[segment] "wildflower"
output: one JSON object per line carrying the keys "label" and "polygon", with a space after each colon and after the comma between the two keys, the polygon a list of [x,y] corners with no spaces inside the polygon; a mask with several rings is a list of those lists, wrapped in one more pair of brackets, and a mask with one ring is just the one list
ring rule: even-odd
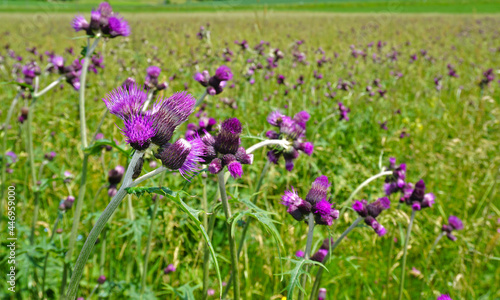
{"label": "wildflower", "polygon": [[164,270],[164,274],[166,275],[168,274],[176,271],[176,267],[172,264],[169,264]]}
{"label": "wildflower", "polygon": [[208,166],[209,173],[215,174],[219,173],[227,165],[228,170],[233,178],[241,177],[243,173],[242,164],[252,164],[253,160],[253,154],[247,154],[245,148],[240,147],[241,142],[240,135],[242,131],[242,127],[240,122],[236,117],[231,119],[228,119],[221,123],[220,129],[217,135],[212,137],[207,131],[201,139],[204,145],[205,151],[203,158]]}
{"label": "wildflower", "polygon": [[305,254],[304,251],[300,250],[299,250],[295,253],[296,257],[300,258],[304,258]]}
{"label": "wildflower", "polygon": [[216,71],[214,76],[210,77],[209,73],[206,70],[201,73],[195,73],[194,79],[199,82],[202,86],[207,87],[206,92],[210,95],[214,95],[222,93],[223,90],[229,80],[230,80],[234,77],[230,68],[222,64]]}
{"label": "wildflower", "polygon": [[53,151],[51,151],[51,152],[44,155],[44,158],[49,161],[53,161],[56,155],[57,154]]}
{"label": "wildflower", "polygon": [[462,230],[463,228],[463,222],[458,217],[454,216],[450,216],[448,220],[448,225],[446,225],[446,224],[442,226],[442,232],[445,233],[450,240],[455,241],[456,241],[457,238],[451,233],[455,230]]}
{"label": "wildflower", "polygon": [[121,181],[125,171],[124,167],[120,165],[119,165],[112,169],[108,172],[108,181],[109,185],[108,190],[108,194],[110,197],[114,197],[116,195],[117,191],[117,186],[120,182]]}
{"label": "wildflower", "polygon": [[355,201],[353,205],[353,209],[357,212],[360,217],[364,218],[365,223],[369,226],[373,228],[376,233],[380,236],[386,235],[386,229],[382,225],[378,223],[376,219],[380,213],[384,210],[388,209],[390,206],[390,200],[386,197],[382,197],[371,203],[369,205],[366,200]]}
{"label": "wildflower", "polygon": [[160,84],[158,80],[161,70],[159,67],[155,66],[151,66],[146,69],[147,74],[145,80],[145,88],[148,89],[152,90],[155,92],[162,90],[168,87],[168,83],[164,82]]}
{"label": "wildflower", "polygon": [[318,294],[318,300],[326,300],[326,294],[327,290],[324,288],[320,288]]}
{"label": "wildflower", "polygon": [[172,144],[167,144],[160,148],[158,155],[162,162],[163,166],[172,170],[177,170],[184,176],[189,173],[198,170],[197,163],[205,161],[201,158],[205,155],[205,145],[199,136],[196,136],[189,141],[181,138]]}
{"label": "wildflower", "polygon": [[450,64],[447,65],[448,70],[448,74],[451,78],[452,77],[458,78],[459,76],[456,72],[455,68]]}
{"label": "wildflower", "polygon": [[435,195],[432,193],[425,193],[425,189],[426,189],[424,181],[421,180],[416,183],[414,188],[412,190],[411,186],[405,186],[406,189],[403,196],[400,201],[412,206],[412,210],[420,210],[423,208],[430,207],[434,204],[435,200]]}
{"label": "wildflower", "polygon": [[154,121],[150,114],[147,113],[142,115],[141,114],[133,115],[124,121],[124,127],[121,132],[127,137],[127,143],[135,149],[141,151],[146,150],[150,146],[152,139],[157,133],[157,129],[154,125]]}
{"label": "wildflower", "polygon": [[215,295],[215,290],[210,288],[210,289],[207,290],[207,294],[208,296],[212,296]]}
{"label": "wildflower", "polygon": [[187,125],[186,138],[191,138],[195,135],[197,134],[201,136],[206,132],[210,132],[214,130],[214,128],[217,123],[217,121],[213,118],[209,118],[205,116],[199,118],[199,120],[198,125],[194,123],[190,123]]}
{"label": "wildflower", "polygon": [[275,111],[270,113],[267,120],[270,125],[280,128],[278,132],[271,130],[266,133],[266,136],[271,139],[285,139],[289,141],[292,146],[288,148],[279,147],[275,147],[268,151],[267,155],[270,162],[277,164],[281,156],[283,156],[285,160],[285,165],[287,170],[290,171],[294,168],[294,160],[298,158],[300,151],[310,156],[315,148],[312,143],[306,141],[305,137],[306,129],[306,124],[310,118],[310,116],[305,110],[298,113],[292,118],[282,114],[278,111]]}
{"label": "wildflower", "polygon": [[437,300],[454,300],[447,294],[443,294],[436,299]]}
{"label": "wildflower", "polygon": [[109,93],[103,100],[110,112],[120,117],[121,119],[126,120],[135,115],[136,116],[140,114],[144,103],[147,99],[147,95],[145,91],[141,89],[138,85],[134,83],[127,86],[121,86]]}
{"label": "wildflower", "polygon": [[494,80],[494,74],[493,69],[489,68],[491,69],[489,69],[483,73],[483,77],[484,76],[479,85],[480,85],[481,89],[488,85],[489,85],[490,82]]}
{"label": "wildflower", "polygon": [[405,186],[406,172],[406,164],[401,164],[398,166],[396,166],[396,158],[392,157],[389,160],[390,164],[388,169],[393,171],[393,174],[386,177],[384,187],[385,192],[387,196],[402,190]]}
{"label": "wildflower", "polygon": [[282,198],[282,204],[288,207],[287,212],[291,214],[296,220],[301,221],[305,219],[306,215],[312,213],[314,216],[316,224],[321,225],[326,225],[331,226],[334,219],[337,219],[339,215],[339,211],[334,208],[334,204],[326,200],[327,195],[330,185],[327,177],[323,175],[317,178],[313,183],[311,188],[306,196],[304,201],[292,187],[291,190],[286,190]]}
{"label": "wildflower", "polygon": [[339,102],[338,104],[338,108],[340,113],[340,117],[339,119],[340,121],[344,120],[348,121],[349,119],[348,113],[350,112],[350,109],[345,106],[342,102]]}
{"label": "wildflower", "polygon": [[119,36],[130,36],[130,28],[127,21],[112,11],[112,7],[106,2],[102,2],[99,6],[97,10],[92,10],[90,22],[89,22],[81,15],[77,15],[72,21],[72,26],[75,31],[85,31],[88,36],[95,36],[98,34],[109,38],[113,38]]}
{"label": "wildflower", "polygon": [[60,209],[65,211],[71,209],[74,203],[75,199],[74,197],[70,195],[63,201],[61,207],[60,205]]}

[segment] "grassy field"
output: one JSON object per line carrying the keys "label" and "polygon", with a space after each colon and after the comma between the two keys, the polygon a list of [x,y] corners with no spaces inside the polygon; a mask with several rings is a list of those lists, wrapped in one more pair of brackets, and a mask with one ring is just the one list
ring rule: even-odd
{"label": "grassy field", "polygon": [[[168,4],[158,1],[142,0],[144,1],[112,1],[113,6],[119,11],[124,12],[216,12],[239,11],[300,11],[323,12],[354,13],[500,13],[500,6],[496,0],[440,0],[436,1],[416,0],[358,0],[354,1],[338,0],[317,0],[313,1],[285,0],[256,0],[244,1],[240,0],[230,1],[172,1]],[[88,11],[92,8],[97,6],[99,2],[86,0],[82,1],[53,2],[37,1],[14,1],[10,0],[0,2],[0,12],[79,12]]]}
{"label": "grassy field", "polygon": [[[358,185],[380,171],[379,160],[386,166],[390,156],[408,164],[408,181],[425,180],[428,190],[436,195],[436,205],[417,213],[409,246],[404,299],[434,299],[445,292],[455,299],[500,299],[500,202],[498,183],[500,179],[500,54],[499,33],[500,17],[493,15],[472,15],[283,13],[257,10],[253,13],[123,14],[131,25],[131,37],[111,39],[96,48],[104,56],[104,69],[88,75],[87,102],[87,127],[90,135],[96,129],[106,108],[101,99],[130,76],[142,84],[147,67],[154,64],[162,69],[161,78],[170,84],[164,95],[186,89],[198,98],[205,89],[192,79],[196,71],[209,70],[211,74],[223,63],[232,68],[235,77],[221,95],[207,97],[206,113],[218,121],[237,116],[244,124],[243,146],[248,147],[258,142],[271,127],[265,119],[276,108],[290,116],[304,109],[311,114],[306,137],[316,145],[312,157],[301,154],[292,173],[285,170],[283,161],[270,167],[256,205],[272,213],[284,245],[280,252],[270,234],[254,221],[240,259],[242,295],[245,299],[283,299],[290,276],[278,276],[294,267],[291,263],[278,257],[295,258],[295,251],[305,248],[307,225],[294,220],[280,203],[284,190],[293,186],[304,196],[317,176],[326,175],[330,180],[332,198],[340,207]],[[82,157],[78,116],[78,94],[67,83],[40,98],[33,109],[34,151],[38,180],[62,179],[49,182],[41,197],[34,244],[29,241],[34,202],[26,140],[26,125],[16,121],[24,102],[17,105],[7,135],[7,151],[14,151],[19,157],[3,185],[16,185],[18,248],[17,297],[9,294],[5,280],[0,281],[0,298],[36,299],[41,292],[42,259],[49,253],[44,299],[57,299],[74,210],[67,211],[57,227],[63,230],[49,243],[61,198],[78,194]],[[394,196],[391,209],[377,218],[389,233],[380,238],[367,226],[356,228],[335,251],[321,285],[328,290],[327,299],[395,299],[398,294],[404,238],[412,208],[398,205]],[[127,197],[109,222],[85,268],[78,295],[88,299],[100,274],[108,278],[91,298],[138,299],[154,203],[149,195]],[[194,299],[201,299],[202,241],[200,233],[182,210],[166,198],[160,201],[152,237],[145,299],[174,299],[172,289],[194,287]],[[86,39],[77,39],[70,25],[73,14],[40,13],[36,14],[6,13],[2,15],[0,82],[15,80],[10,71],[15,61],[7,54],[6,45],[27,62],[36,57],[25,49],[37,46],[38,52],[53,51],[71,61],[76,57],[64,51],[72,46],[78,54]],[[95,221],[110,200],[107,191],[107,171],[119,164],[126,166],[127,156],[115,150],[90,157],[87,190],[75,253],[79,252]],[[234,213],[246,209],[241,200],[251,197],[266,159],[266,150],[259,149],[251,166],[244,165],[244,177],[228,182]],[[174,174],[151,179],[145,186],[166,186],[173,190],[183,189],[191,196],[184,199],[190,206],[200,210],[204,179],[199,175],[189,182]],[[230,261],[223,213],[219,212],[212,239],[224,282],[229,279]],[[324,237],[336,237],[354,221],[356,214],[350,209],[336,221],[336,228],[316,228],[312,250],[318,249]],[[253,86],[246,75],[250,59],[263,64],[273,48],[280,48],[285,56],[276,69],[255,71]],[[464,230],[457,232],[457,242],[443,238],[429,257],[432,244],[451,214],[464,221]],[[114,115],[107,115],[100,130],[106,138],[124,141],[118,127],[123,125]],[[374,200],[384,195],[382,178],[362,190],[354,199]],[[0,90],[2,123],[16,92],[14,85],[2,84]],[[261,56],[253,50],[243,51],[232,42],[245,39],[252,48],[262,40],[270,42]],[[217,177],[209,174],[206,187],[210,203],[216,203]],[[495,79],[482,89],[478,86],[486,69],[493,68]],[[196,32],[209,21],[210,41],[196,39]],[[349,121],[339,121],[338,101],[350,108]],[[57,157],[40,169],[45,152],[56,151]],[[2,229],[1,257],[7,257],[6,229]],[[52,74],[40,76],[41,88],[58,78]],[[339,80],[355,82],[347,92],[337,88]],[[484,1],[483,12],[499,9],[493,2]],[[64,171],[70,171],[75,178],[65,185],[62,180]],[[296,62],[293,52],[304,52],[306,63]],[[220,289],[211,267],[211,288]],[[276,75],[284,74],[287,86],[277,84]],[[163,269],[174,263],[176,271],[165,276]],[[234,99],[237,108],[226,105],[221,98]],[[448,76],[448,63],[456,70],[458,77]],[[368,2],[354,11],[373,11]],[[183,136],[187,126],[183,123],[174,136]],[[230,62],[224,60],[225,48],[233,52]],[[304,77],[304,84],[294,90],[299,75]],[[320,46],[327,61],[319,68],[317,61],[322,58]],[[2,271],[7,270],[6,258],[0,261]],[[366,86],[372,86],[376,94],[370,97]],[[438,91],[434,79],[442,75]],[[366,57],[360,54],[353,54],[353,49],[364,51]],[[374,79],[380,79],[380,87],[374,87]],[[237,225],[236,238],[241,236],[241,228]],[[381,122],[387,122],[387,130],[381,129]],[[0,6],[3,11],[16,6]],[[387,91],[381,98],[377,90]],[[193,114],[189,122],[198,122]]]}

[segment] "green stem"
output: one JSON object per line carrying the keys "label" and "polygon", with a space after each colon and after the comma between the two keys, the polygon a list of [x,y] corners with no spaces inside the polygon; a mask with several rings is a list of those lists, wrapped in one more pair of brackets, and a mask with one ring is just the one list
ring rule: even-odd
{"label": "green stem", "polygon": [[226,219],[226,223],[228,238],[230,249],[232,272],[234,275],[233,290],[234,288],[234,300],[240,300],[240,289],[239,272],[237,254],[235,242],[232,230],[230,221],[232,216],[230,208],[227,197],[224,176],[224,172],[218,172],[218,179],[220,194],[225,215]]}
{"label": "green stem", "polygon": [[[65,257],[65,261],[63,271],[63,277],[60,292],[60,299],[64,295],[68,269],[70,268],[69,264],[71,260],[78,232],[78,227],[86,191],[86,190],[88,159],[88,155],[84,154],[82,165],[82,170],[79,193],[74,213],[72,228],[69,239],[68,250]],[[80,133],[81,139],[81,146],[83,150],[88,147],[86,127],[85,100],[86,77],[91,57],[100,39],[98,35],[91,46],[88,40],[86,53],[82,67],[80,79],[79,102]]]}
{"label": "green stem", "polygon": [[117,193],[100,216],[87,238],[79,255],[74,268],[68,288],[68,290],[65,299],[70,300],[75,300],[79,282],[82,276],[85,265],[94,247],[96,241],[99,235],[114,212],[127,194],[126,188],[133,186],[137,183],[132,181],[132,177],[135,166],[139,160],[145,153],[141,151],[136,151],[131,160],[124,178],[123,183]]}
{"label": "green stem", "polygon": [[[333,252],[340,243],[353,229],[357,227],[357,226],[363,219],[362,217],[358,217],[337,239],[330,247],[329,252],[328,250],[328,255],[325,261],[328,261],[331,257]],[[324,269],[325,268],[319,268],[316,276],[312,291],[310,298],[310,300],[314,300],[317,295],[319,291],[322,276]]]}
{"label": "green stem", "polygon": [[405,276],[406,261],[407,255],[407,249],[413,223],[415,216],[416,211],[412,209],[412,213],[408,227],[407,234],[405,240],[403,256],[402,268],[401,275],[400,286],[398,299],[401,300],[403,295],[404,284]]}
{"label": "green stem", "polygon": [[[204,242],[203,251],[203,283],[202,296],[204,300],[208,297],[207,290],[208,292],[209,278],[209,263],[210,255],[208,245]],[[204,176],[203,181],[202,207],[205,212],[203,215],[203,226],[208,229],[208,217],[207,213],[208,211],[207,188],[207,180]]]}
{"label": "green stem", "polygon": [[427,273],[429,268],[429,264],[430,258],[434,252],[436,247],[438,243],[441,239],[446,233],[443,230],[436,238],[429,252],[425,261],[424,278],[424,280],[422,280],[421,289],[422,293],[424,290],[424,286],[427,280]]}
{"label": "green stem", "polygon": [[[48,261],[49,253],[48,251],[44,259],[43,269],[42,282],[42,294],[46,293],[45,292],[46,274],[46,272]],[[58,224],[62,217],[62,213],[60,212],[59,212],[53,227],[49,242],[49,244],[52,243],[53,239],[57,229]]]}
{"label": "green stem", "polygon": [[[315,223],[314,218],[314,214],[310,213],[308,217],[308,232],[306,246],[305,255],[304,257],[306,260],[310,258],[311,251],[313,239],[314,227]],[[306,281],[307,283],[307,278],[308,266],[306,266],[306,274],[303,274],[301,281],[301,285],[305,290]],[[301,290],[299,290],[298,300],[303,300],[304,298],[304,292]]]}
{"label": "green stem", "polygon": [[[266,160],[266,163],[262,170],[256,187],[254,192],[254,196],[252,198],[252,203],[255,203],[258,197],[258,192],[259,192],[261,187],[262,187],[263,180],[269,169],[270,165],[270,164],[269,160]],[[247,221],[244,226],[240,239],[238,247],[237,256],[239,261],[239,259],[244,244],[246,235],[250,226],[251,221],[254,219],[248,217]],[[233,279],[233,275],[231,274],[224,292],[222,298],[223,300],[227,294],[229,290],[229,287]]]}
{"label": "green stem", "polygon": [[158,204],[160,200],[158,196],[156,200],[155,200],[153,212],[151,219],[151,223],[148,235],[147,243],[146,248],[146,252],[144,262],[144,267],[142,276],[141,293],[142,294],[144,294],[145,286],[146,286],[146,282],[148,267],[148,261],[151,250],[151,244],[154,226],[154,223],[156,216],[158,208]]}
{"label": "green stem", "polygon": [[196,102],[195,107],[198,107],[203,101],[207,94],[207,93],[206,89],[203,94]]}
{"label": "green stem", "polygon": [[32,224],[30,238],[30,244],[33,245],[35,232],[39,209],[39,193],[37,185],[37,179],[35,166],[33,144],[32,123],[34,111],[34,103],[36,102],[36,98],[34,98],[31,105],[29,107],[28,118],[27,122],[28,150],[29,161],[31,173],[32,181],[32,190],[34,194],[34,206],[32,218]]}

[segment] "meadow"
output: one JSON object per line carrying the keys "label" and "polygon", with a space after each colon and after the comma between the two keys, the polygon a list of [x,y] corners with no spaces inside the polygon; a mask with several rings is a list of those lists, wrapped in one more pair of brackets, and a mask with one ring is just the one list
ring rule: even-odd
{"label": "meadow", "polygon": [[[218,124],[229,118],[238,118],[242,123],[241,145],[246,148],[268,139],[266,132],[275,128],[268,123],[269,113],[278,110],[290,117],[301,111],[309,112],[306,137],[315,147],[310,157],[302,152],[289,172],[282,158],[277,164],[266,164],[268,147],[255,150],[252,165],[243,164],[243,177],[227,180],[234,238],[238,242],[252,217],[239,259],[241,299],[295,299],[303,270],[311,271],[305,286],[307,300],[320,266],[313,264],[301,268],[303,260],[295,255],[298,250],[305,251],[309,226],[292,218],[282,202],[283,193],[292,187],[304,198],[317,176],[326,175],[330,181],[328,196],[341,213],[331,226],[315,226],[311,254],[318,250],[326,237],[338,238],[358,217],[352,207],[354,199],[372,202],[384,195],[384,175],[352,194],[359,185],[388,166],[390,156],[407,165],[406,180],[413,183],[424,178],[427,190],[435,195],[435,205],[416,212],[408,245],[403,299],[434,299],[446,293],[453,299],[500,299],[500,202],[498,183],[500,179],[500,19],[499,15],[289,13],[258,11],[223,13],[123,13],[131,28],[131,36],[100,40],[95,51],[101,55],[103,68],[88,73],[85,99],[88,140],[98,130],[106,140],[89,150],[81,147],[79,92],[64,80],[33,103],[27,89],[14,107],[9,126],[3,127],[1,267],[2,273],[8,272],[8,186],[16,186],[16,293],[9,292],[6,280],[0,281],[1,299],[61,299],[61,285],[64,280],[67,289],[75,262],[93,226],[110,201],[108,171],[131,162],[131,149],[120,130],[124,123],[108,111],[103,98],[131,77],[142,86],[149,65],[162,68],[158,81],[169,85],[157,94],[166,97],[184,89],[198,100],[206,91],[193,77],[205,69],[212,75],[221,64],[229,67],[234,75],[219,95],[207,95],[202,105],[174,132],[173,141],[185,135],[188,123],[198,123],[202,116],[214,118]],[[194,172],[189,182],[176,172],[164,172],[139,186],[169,188],[164,197],[148,193],[128,194],[107,223],[84,268],[77,295],[86,299],[203,299],[204,242],[200,229],[213,227],[211,241],[223,283],[228,283],[232,268],[225,216],[221,208],[217,176],[206,172]],[[394,299],[398,298],[407,229],[413,209],[390,194],[391,207],[377,218],[388,232],[380,237],[364,222],[354,228],[323,263],[325,268],[320,287],[327,289],[326,299]],[[35,59],[43,71],[38,77],[41,90],[60,76],[49,71],[47,51],[63,56],[70,64],[87,44],[82,32],[75,33],[70,24],[75,14],[40,12],[35,14],[1,13],[0,105],[2,125],[20,86],[15,84],[23,75],[16,63],[23,65]],[[84,157],[88,158],[86,188],[73,254],[67,257],[76,206],[60,210],[61,201],[79,195]],[[453,232],[456,242],[444,237],[434,244],[451,214],[463,220],[463,230]],[[222,288],[212,258],[208,282],[209,298],[217,299]],[[145,154],[143,175],[161,165],[150,149]],[[19,121],[30,102],[29,120]],[[16,161],[6,154],[10,150],[17,155]],[[234,42],[248,41],[248,49]],[[36,223],[32,225],[36,205],[38,212]],[[81,11],[88,20],[91,11]],[[230,287],[228,297],[235,297]]]}

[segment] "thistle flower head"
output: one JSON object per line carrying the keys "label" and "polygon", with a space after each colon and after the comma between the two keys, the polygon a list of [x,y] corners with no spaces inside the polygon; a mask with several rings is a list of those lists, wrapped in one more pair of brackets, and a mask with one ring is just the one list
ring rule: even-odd
{"label": "thistle flower head", "polygon": [[463,228],[463,224],[462,220],[457,217],[452,215],[452,216],[449,217],[448,221],[450,226],[455,230],[462,230]]}
{"label": "thistle flower head", "polygon": [[328,254],[328,250],[324,249],[320,249],[312,255],[310,259],[317,262],[322,263]]}
{"label": "thistle flower head", "polygon": [[157,130],[151,117],[149,113],[143,114],[136,114],[129,117],[128,119],[124,120],[124,126],[122,132],[126,137],[129,144],[135,149],[139,151],[142,151],[148,148],[151,142],[151,140],[156,134]]}
{"label": "thistle flower head", "polygon": [[318,300],[326,300],[326,296],[327,290],[324,288],[320,288],[318,294]]}
{"label": "thistle flower head", "polygon": [[131,32],[130,29],[128,22],[121,17],[116,16],[112,16],[108,18],[109,33],[109,37],[114,38],[114,37],[123,36],[129,36]]}
{"label": "thistle flower head", "polygon": [[129,119],[131,116],[139,114],[141,112],[143,104],[147,100],[147,96],[146,92],[134,83],[127,86],[121,86],[109,93],[103,100],[110,112],[111,113],[116,115],[125,120]]}
{"label": "thistle flower head", "polygon": [[110,184],[111,185],[117,185],[121,180],[123,176],[124,175],[125,169],[123,166],[119,165],[109,171],[108,174],[108,181]]}
{"label": "thistle flower head", "polygon": [[326,198],[330,184],[327,177],[323,175],[315,179],[315,180],[312,184],[312,186],[306,197],[306,200],[312,204],[313,204]]}
{"label": "thistle flower head", "polygon": [[232,79],[234,77],[230,68],[224,65],[222,65],[217,69],[215,73],[215,77],[220,81],[228,81]]}
{"label": "thistle flower head", "polygon": [[181,138],[171,145],[165,145],[159,155],[164,166],[172,170],[178,170],[184,177],[191,172],[199,170],[198,163],[203,161],[202,157],[204,153],[205,146],[199,137],[196,137],[189,141]]}
{"label": "thistle flower head", "polygon": [[155,66],[151,66],[146,69],[147,75],[153,78],[155,78],[159,77],[160,73],[161,73],[161,69],[159,67]]}
{"label": "thistle flower head", "polygon": [[72,28],[77,32],[82,30],[86,30],[89,28],[89,24],[85,18],[81,15],[76,15],[72,22]]}
{"label": "thistle flower head", "polygon": [[436,300],[454,300],[447,294],[443,294],[439,296]]}
{"label": "thistle flower head", "polygon": [[214,146],[217,152],[224,154],[235,154],[240,146],[240,135],[242,131],[242,126],[240,121],[236,118],[226,120],[221,123],[221,127],[219,133],[216,137]]}
{"label": "thistle flower head", "polygon": [[166,99],[159,98],[154,104],[151,112],[154,123],[157,129],[158,129],[156,134],[152,140],[156,145],[161,146],[167,143],[171,138],[175,129],[182,123],[186,121],[190,114],[193,112],[196,101],[193,96],[184,92],[179,92]]}

